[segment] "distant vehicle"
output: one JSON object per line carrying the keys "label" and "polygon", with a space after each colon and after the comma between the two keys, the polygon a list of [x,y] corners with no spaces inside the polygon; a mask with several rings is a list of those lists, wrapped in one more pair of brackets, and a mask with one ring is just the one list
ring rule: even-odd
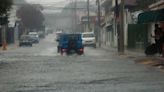
{"label": "distant vehicle", "polygon": [[53,29],[50,29],[49,32],[51,35],[53,33]]}
{"label": "distant vehicle", "polygon": [[62,31],[57,31],[56,34],[56,41],[59,41],[60,37],[60,36],[62,33]]}
{"label": "distant vehicle", "polygon": [[57,33],[56,35],[56,39],[55,37],[56,41],[59,41],[60,37],[62,34],[63,33]]}
{"label": "distant vehicle", "polygon": [[45,31],[45,35],[52,34],[54,30],[52,28],[48,27],[46,27]]}
{"label": "distant vehicle", "polygon": [[61,54],[66,53],[66,54],[70,54],[74,52],[80,55],[82,55],[84,52],[84,47],[82,43],[82,41],[81,34],[62,34],[60,37],[57,49],[58,49],[58,53],[59,51]]}
{"label": "distant vehicle", "polygon": [[20,48],[22,46],[28,46],[32,47],[32,41],[30,36],[28,35],[24,35],[22,36],[21,37],[19,43]]}
{"label": "distant vehicle", "polygon": [[39,38],[45,38],[45,34],[44,31],[40,31],[38,32]]}
{"label": "distant vehicle", "polygon": [[39,43],[39,34],[36,32],[29,32],[29,36],[31,37],[33,43]]}
{"label": "distant vehicle", "polygon": [[83,45],[85,46],[89,46],[96,47],[96,38],[94,33],[92,32],[84,32],[83,34],[82,32],[82,37]]}

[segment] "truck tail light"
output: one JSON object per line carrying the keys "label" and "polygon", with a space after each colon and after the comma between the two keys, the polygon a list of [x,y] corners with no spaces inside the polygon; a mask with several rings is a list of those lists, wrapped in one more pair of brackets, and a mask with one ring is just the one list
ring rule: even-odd
{"label": "truck tail light", "polygon": [[84,51],[84,49],[82,48],[80,49],[78,50],[80,51]]}
{"label": "truck tail light", "polygon": [[66,49],[62,49],[62,52],[66,52],[68,50]]}

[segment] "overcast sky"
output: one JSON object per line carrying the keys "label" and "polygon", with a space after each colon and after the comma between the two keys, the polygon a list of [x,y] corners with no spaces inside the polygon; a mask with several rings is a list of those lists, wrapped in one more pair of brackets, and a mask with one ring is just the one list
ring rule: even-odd
{"label": "overcast sky", "polygon": [[[45,8],[44,12],[49,13],[59,12],[62,10],[56,10],[55,7],[63,7],[67,4],[71,2],[71,0],[24,0],[28,2],[28,3],[39,4],[40,4],[44,6]],[[76,0],[79,1],[87,1],[85,0]],[[51,7],[51,9],[48,9],[48,7]],[[90,0],[92,2],[95,0]],[[54,6],[54,10],[52,9]]]}
{"label": "overcast sky", "polygon": [[63,2],[64,1],[65,2],[69,0],[26,0],[27,2],[38,3],[48,3],[61,2],[62,1]]}
{"label": "overcast sky", "polygon": [[[37,3],[45,5],[46,4],[56,4],[62,6],[72,1],[70,0],[26,0],[27,2],[32,3]],[[78,1],[87,1],[85,0],[75,0]],[[89,1],[93,1],[95,0],[91,0]]]}
{"label": "overcast sky", "polygon": [[44,12],[49,13],[53,13],[62,11],[60,10],[54,10],[56,9],[52,10],[51,8],[51,10],[46,7],[63,7],[71,1],[69,0],[26,0],[28,3],[39,4],[43,5],[45,8]]}
{"label": "overcast sky", "polygon": [[59,6],[63,6],[69,2],[71,1],[69,0],[25,0],[29,3],[34,3],[41,4],[45,6],[46,5],[52,5],[53,4]]}

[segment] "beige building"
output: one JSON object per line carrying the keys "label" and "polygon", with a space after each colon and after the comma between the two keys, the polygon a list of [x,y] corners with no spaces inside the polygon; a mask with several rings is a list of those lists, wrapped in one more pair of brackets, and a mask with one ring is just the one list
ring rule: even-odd
{"label": "beige building", "polygon": [[[116,22],[115,12],[116,0],[101,0],[100,4],[101,4],[102,17],[103,16],[105,16],[105,19],[102,26],[101,36],[101,40],[102,44],[114,47],[117,47],[118,39],[118,31],[117,27]],[[132,21],[132,16],[130,11],[128,10],[137,4],[134,2],[137,0],[125,0],[125,4],[124,17],[125,22],[124,24],[125,32],[124,30],[125,43],[123,44],[127,45],[127,34],[128,24],[131,24],[133,20]],[[120,5],[121,0],[118,0],[118,5]]]}

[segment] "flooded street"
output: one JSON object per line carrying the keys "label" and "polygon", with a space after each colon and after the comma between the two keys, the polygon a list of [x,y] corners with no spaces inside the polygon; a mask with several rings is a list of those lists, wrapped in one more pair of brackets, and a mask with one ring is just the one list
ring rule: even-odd
{"label": "flooded street", "polygon": [[134,61],[121,58],[111,52],[103,50],[99,48],[85,47],[85,54],[81,56],[75,54],[67,56],[68,55],[61,56],[57,51],[57,44],[54,40],[54,34],[50,34],[44,39],[40,41],[40,43],[35,45],[31,48],[27,47],[19,47],[15,49],[6,51],[1,53],[0,64],[0,90],[4,92],[163,92],[164,88],[164,84],[163,73],[159,72],[153,68],[148,67],[139,64],[135,64]]}
{"label": "flooded street", "polygon": [[164,0],[0,0],[0,92],[164,92]]}

